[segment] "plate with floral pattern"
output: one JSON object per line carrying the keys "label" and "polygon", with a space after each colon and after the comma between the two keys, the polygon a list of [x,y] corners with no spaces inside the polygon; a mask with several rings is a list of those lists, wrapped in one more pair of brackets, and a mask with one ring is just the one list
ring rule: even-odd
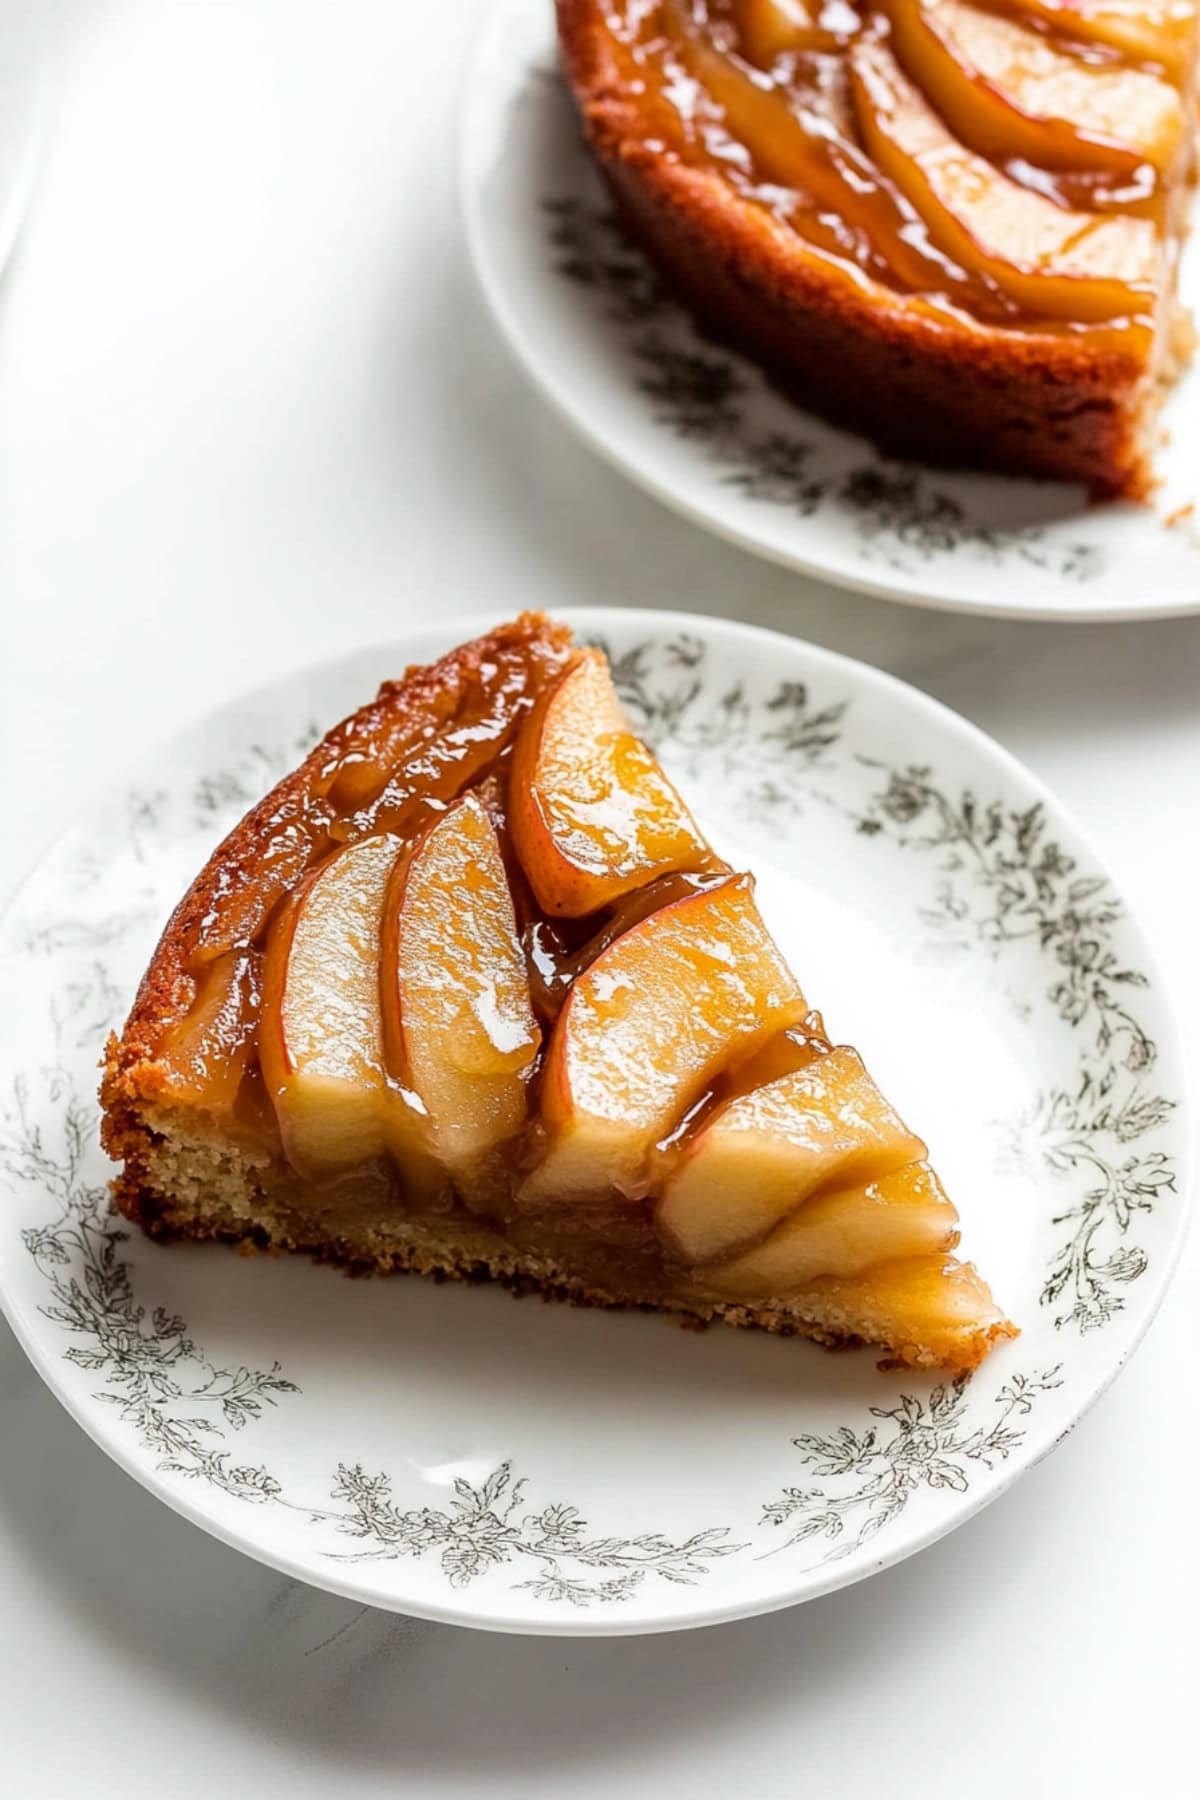
{"label": "plate with floral pattern", "polygon": [[[558,71],[552,8],[542,0],[504,0],[490,12],[468,82],[461,137],[461,195],[468,242],[490,309],[520,362],[555,408],[601,454],[663,502],[719,535],[771,560],[840,585],[919,605],[1025,618],[1142,619],[1200,611],[1200,525],[1192,509],[1200,494],[1200,374],[1185,378],[1164,408],[1165,443],[1155,462],[1162,484],[1152,505],[1088,505],[1079,487],[930,469],[880,456],[867,441],[804,413],[770,389],[753,365],[700,335],[618,228],[581,137],[573,101]],[[1184,299],[1200,297],[1200,244],[1193,238],[1180,281]]]}
{"label": "plate with floral pattern", "polygon": [[668,613],[599,609],[570,614],[580,636],[606,645],[626,707],[726,853],[756,871],[763,913],[836,1036],[860,1045],[885,1090],[920,1129],[962,1213],[964,1244],[1021,1330],[967,1380],[879,1369],[870,1351],[832,1355],[806,1342],[723,1328],[689,1334],[661,1317],[515,1302],[504,1290],[403,1279],[351,1282],[300,1257],[245,1258],[213,1245],[156,1246],[111,1214],[97,1132],[97,1058],[125,1011],[168,913],[214,845],[322,731],[398,672],[495,621],[458,621],[281,681],[183,731],[97,798],[17,893],[0,929],[0,1298],[19,1340],[51,1388],[96,1442],[148,1489],[212,1534],[295,1577],[373,1605],[481,1627],[542,1634],[634,1633],[697,1625],[782,1607],[874,1573],[939,1537],[982,1507],[1058,1443],[1128,1358],[1161,1300],[1183,1231],[1186,1129],[1181,1062],[1165,993],[1137,926],[1077,827],[1027,771],[964,720],[894,679],[820,648],[737,624]]}

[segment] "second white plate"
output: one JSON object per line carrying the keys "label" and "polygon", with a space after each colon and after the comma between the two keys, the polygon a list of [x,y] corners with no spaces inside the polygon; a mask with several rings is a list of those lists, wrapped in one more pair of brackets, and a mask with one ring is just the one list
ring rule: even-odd
{"label": "second white plate", "polygon": [[133,782],[112,784],[36,870],[0,930],[0,1299],[29,1357],[72,1414],[131,1475],[204,1529],[295,1577],[378,1606],[507,1631],[581,1634],[659,1631],[772,1610],[878,1571],[961,1523],[1055,1445],[1126,1360],[1159,1304],[1183,1233],[1187,1129],[1179,1058],[1164,987],[1089,847],[1050,796],[993,742],[910,687],[801,642],[721,621],[611,609],[572,614],[579,633],[606,641],[625,703],[720,844],[756,871],[766,918],[834,1033],[861,1046],[884,1088],[925,1137],[963,1216],[964,1245],[1022,1330],[965,1383],[909,1371],[881,1374],[870,1352],[831,1356],[807,1343],[724,1329],[690,1335],[659,1318],[515,1302],[501,1290],[406,1280],[349,1282],[300,1258],[241,1258],[218,1246],[157,1247],[110,1214],[96,1129],[96,1064],[107,1030],[120,1024],[164,919],[217,840],[323,729],[413,661],[424,661],[485,622],[459,621],[311,671],[229,706],[156,751]]}
{"label": "second white plate", "polygon": [[[471,251],[491,308],[517,355],[548,398],[599,452],[665,503],[720,535],[777,562],[837,583],[914,604],[1027,618],[1143,619],[1200,611],[1200,526],[1187,509],[1200,495],[1200,371],[1185,377],[1164,412],[1170,440],[1156,464],[1164,483],[1153,507],[1086,504],[1081,490],[1064,485],[934,471],[881,457],[867,442],[798,410],[772,391],[749,363],[701,337],[613,224],[604,192],[580,137],[574,105],[558,73],[552,7],[544,0],[503,0],[491,10],[469,83],[462,129],[462,202]],[[1183,271],[1183,296],[1200,297],[1200,241],[1194,237]]]}

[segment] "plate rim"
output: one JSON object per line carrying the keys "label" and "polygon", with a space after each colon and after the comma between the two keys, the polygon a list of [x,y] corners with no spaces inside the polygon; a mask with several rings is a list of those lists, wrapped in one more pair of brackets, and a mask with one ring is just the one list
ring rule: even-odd
{"label": "plate rim", "polygon": [[[1179,1141],[1176,1222],[1146,1286],[1139,1285],[1140,1308],[1122,1349],[1111,1358],[1052,1439],[1017,1452],[949,1514],[932,1517],[860,1567],[824,1563],[799,1571],[770,1596],[743,1603],[725,1596],[678,1618],[656,1601],[640,1615],[575,1613],[529,1620],[504,1613],[502,1602],[400,1600],[341,1570],[324,1567],[284,1548],[247,1541],[235,1527],[191,1500],[186,1488],[168,1485],[135,1441],[104,1435],[106,1415],[73,1390],[58,1372],[60,1361],[25,1324],[24,1309],[9,1288],[14,1259],[0,1252],[0,1309],[37,1374],[93,1443],[149,1493],[207,1534],[285,1576],[360,1603],[420,1619],[511,1635],[576,1638],[633,1636],[696,1629],[779,1611],[857,1583],[917,1554],[976,1516],[1063,1442],[1108,1390],[1144,1340],[1176,1273],[1191,1221],[1198,1127],[1194,1114],[1192,1073],[1175,1005],[1153,942],[1087,831],[1040,777],[995,738],[944,702],[884,669],[791,634],[733,619],[668,609],[566,604],[552,613],[591,631],[637,623],[651,636],[690,629],[703,638],[781,645],[823,668],[929,715],[952,737],[959,738],[1048,807],[1110,883],[1158,1001],[1157,1039],[1177,1094]],[[354,659],[387,659],[443,639],[447,649],[509,617],[505,608],[456,615],[441,624],[416,624],[379,643],[364,643],[310,661],[198,711],[148,747],[153,756],[235,707],[251,707],[281,687],[303,683]],[[1,927],[57,847],[87,816],[93,799],[131,777],[136,769],[124,763],[107,773],[34,860],[0,904]]]}
{"label": "plate rim", "polygon": [[[1074,604],[1000,603],[954,591],[929,591],[919,579],[861,572],[841,560],[833,566],[768,540],[725,517],[716,518],[591,423],[574,400],[570,387],[542,357],[488,249],[488,229],[475,172],[478,115],[486,105],[487,66],[495,61],[505,23],[517,9],[530,10],[530,0],[500,0],[492,9],[462,71],[456,153],[457,200],[472,268],[488,312],[513,359],[556,416],[605,463],[661,505],[716,538],[760,560],[845,591],[938,612],[1018,622],[1093,624],[1147,622],[1200,615],[1200,555],[1198,551],[1195,597],[1139,604],[1118,600]],[[884,466],[925,468],[920,463],[883,458]],[[813,416],[796,407],[797,418]],[[1083,515],[1096,503],[1084,502]],[[868,438],[861,442],[875,453]],[[720,346],[730,357],[739,354]]]}

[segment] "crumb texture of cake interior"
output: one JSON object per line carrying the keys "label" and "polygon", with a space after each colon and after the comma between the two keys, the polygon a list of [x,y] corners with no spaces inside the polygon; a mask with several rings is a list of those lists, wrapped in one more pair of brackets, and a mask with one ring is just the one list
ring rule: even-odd
{"label": "crumb texture of cake interior", "polygon": [[968,1370],[1013,1329],[974,1267],[957,1259],[958,1216],[917,1138],[879,1091],[856,1050],[832,1040],[761,919],[751,877],[720,860],[654,756],[625,721],[604,656],[543,615],[527,614],[394,683],[336,729],[230,833],[179,904],[149,965],[122,1036],[110,1041],[102,1087],[104,1145],[123,1166],[113,1186],[118,1208],[156,1238],[209,1238],[295,1250],[358,1269],[449,1274],[596,1305],[650,1307],[836,1343],[867,1341],[895,1362]]}
{"label": "crumb texture of cake interior", "polygon": [[1146,496],[1162,391],[1179,373],[1191,339],[1176,299],[1178,263],[1195,175],[1198,0],[556,0],[565,64],[589,139],[624,222],[707,330],[747,352],[803,404],[874,438],[885,450],[937,462],[1082,481],[1097,495]]}

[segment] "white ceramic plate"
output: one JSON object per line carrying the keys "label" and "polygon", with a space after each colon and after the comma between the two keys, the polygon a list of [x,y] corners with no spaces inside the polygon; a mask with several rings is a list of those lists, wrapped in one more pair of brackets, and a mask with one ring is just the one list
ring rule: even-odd
{"label": "white ceramic plate", "polygon": [[215,842],[314,738],[412,660],[425,660],[486,621],[426,631],[261,691],[182,733],[88,809],[18,894],[0,933],[0,1297],[19,1339],[52,1389],[95,1440],[140,1482],[213,1534],[296,1577],[379,1606],[490,1628],[547,1633],[634,1633],[700,1624],[784,1606],[878,1571],[960,1524],[1057,1443],[1128,1357],[1160,1301],[1182,1233],[1185,1131],[1181,1067],[1165,996],[1138,931],[1072,823],[1026,771],[962,719],[878,672],[789,638],[686,615],[589,609],[572,615],[580,633],[607,643],[626,703],[718,840],[757,869],[766,916],[835,1033],[863,1046],[883,1086],[926,1137],[963,1215],[965,1244],[1022,1330],[967,1383],[878,1371],[870,1352],[831,1356],[806,1343],[723,1329],[687,1334],[662,1319],[514,1302],[505,1291],[406,1280],[351,1282],[302,1259],[243,1259],[218,1246],[156,1247],[110,1217],[96,1135],[96,1065],[107,1031],[121,1020],[166,915]]}
{"label": "white ceramic plate", "polygon": [[[702,525],[770,559],[850,587],[923,605],[1029,618],[1148,618],[1200,610],[1200,524],[1183,510],[1200,496],[1200,371],[1185,379],[1165,410],[1170,443],[1157,462],[1165,483],[1153,509],[1121,504],[1088,507],[1077,487],[930,471],[880,457],[866,441],[806,415],[772,392],[750,364],[700,337],[613,225],[603,191],[581,142],[574,107],[557,71],[552,8],[546,0],[501,0],[489,14],[467,91],[461,147],[462,200],[468,238],[486,297],[513,349],[548,398],[598,451],[661,500]],[[1182,280],[1185,297],[1200,299],[1200,241],[1194,237]]]}

